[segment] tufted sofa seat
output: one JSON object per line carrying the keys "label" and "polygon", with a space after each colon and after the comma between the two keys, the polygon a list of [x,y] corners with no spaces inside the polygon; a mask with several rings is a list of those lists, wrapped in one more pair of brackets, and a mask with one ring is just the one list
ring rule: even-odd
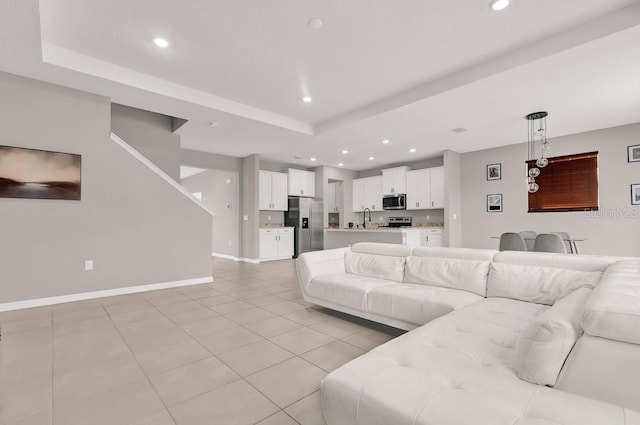
{"label": "tufted sofa seat", "polygon": [[[413,256],[452,259],[453,263],[423,261],[423,275],[435,280],[437,285],[405,283],[407,270],[401,280],[390,280],[380,285],[363,286],[347,308],[337,294],[329,301],[323,300],[314,285],[323,286],[322,270],[329,273],[333,282],[340,281],[339,276],[352,274],[345,265],[351,252],[387,256],[384,244],[357,245],[349,249],[325,251],[299,260],[298,270],[305,301],[318,300],[327,306],[390,324],[394,322],[411,331],[378,347],[329,374],[320,386],[323,411],[327,425],[504,425],[640,425],[640,394],[638,385],[640,374],[640,261],[607,257],[561,256],[553,254],[499,253],[482,250],[434,249],[414,248],[404,259],[405,267]],[[445,270],[457,261],[485,261],[490,254],[489,268],[485,278],[485,293],[480,296],[476,279],[453,289],[441,276],[473,278],[474,274]],[[397,300],[381,301],[379,296],[385,292],[396,294]],[[380,278],[361,275],[353,284]],[[443,302],[440,289],[452,299],[460,295],[459,300]],[[392,257],[408,253],[394,247]],[[461,269],[473,270],[469,263],[462,263]],[[422,311],[403,314],[403,309]],[[320,269],[313,262],[324,263]],[[438,271],[428,270],[432,264]]]}

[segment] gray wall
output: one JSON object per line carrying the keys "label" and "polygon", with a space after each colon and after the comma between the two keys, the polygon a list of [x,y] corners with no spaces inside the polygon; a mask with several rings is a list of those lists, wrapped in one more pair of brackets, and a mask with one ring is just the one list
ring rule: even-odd
{"label": "gray wall", "polygon": [[[253,155],[242,159],[242,166],[241,199],[241,207],[242,211],[241,218],[242,252],[242,258],[255,260],[259,259],[259,222],[260,218],[259,213],[258,187],[260,164],[260,159],[258,155]],[[247,220],[243,220],[246,216]]]}
{"label": "gray wall", "polygon": [[462,243],[462,222],[461,217],[462,213],[461,196],[461,154],[450,150],[446,150],[443,155],[445,192],[445,208],[442,213],[444,217],[443,245],[449,247],[460,247]]}
{"label": "gray wall", "polygon": [[112,103],[111,110],[111,127],[113,132],[142,154],[176,181],[180,182],[180,152],[180,137],[172,132],[172,118],[168,116]]}
{"label": "gray wall", "polygon": [[182,185],[191,193],[202,192],[202,203],[213,213],[212,222],[212,253],[220,254],[238,257],[240,253],[239,221],[241,209],[240,204],[240,192],[239,173],[233,171],[207,170],[182,180]]}
{"label": "gray wall", "polygon": [[[4,117],[0,131],[0,144],[82,154],[82,201],[67,201],[0,198],[0,302],[7,302],[211,276],[211,216],[142,164],[110,139],[110,99],[6,74],[0,73],[0,116]],[[84,262],[87,258],[94,260],[94,271],[84,271]]]}
{"label": "gray wall", "polygon": [[[579,243],[580,253],[640,256],[640,207],[632,207],[630,203],[630,184],[640,183],[640,163],[627,163],[627,146],[640,143],[640,123],[551,139],[550,157],[594,151],[599,151],[599,179],[600,211],[591,213],[579,212],[527,213],[527,193],[524,183],[524,165],[527,154],[526,144],[522,144],[462,154],[462,245],[466,247],[487,248],[497,248],[499,241],[489,238],[508,231],[533,230],[538,232],[565,231],[576,237],[584,237],[589,240]],[[486,213],[486,194],[503,193],[503,213]],[[486,181],[486,164],[502,163],[502,180]]]}

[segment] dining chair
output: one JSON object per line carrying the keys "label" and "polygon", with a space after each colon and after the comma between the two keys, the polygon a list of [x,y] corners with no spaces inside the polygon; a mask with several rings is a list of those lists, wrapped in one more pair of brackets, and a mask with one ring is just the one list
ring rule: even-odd
{"label": "dining chair", "polygon": [[523,238],[519,233],[507,232],[500,235],[499,251],[527,251],[527,247]]}
{"label": "dining chair", "polygon": [[534,247],[534,251],[537,252],[562,253],[567,254],[567,249],[565,243],[561,237],[556,234],[547,233],[549,234],[540,234],[536,236]]}
{"label": "dining chair", "polygon": [[555,234],[559,236],[565,243],[567,252],[573,254],[574,250],[572,244],[570,235],[566,232],[552,232],[552,234]]}
{"label": "dining chair", "polygon": [[537,237],[537,232],[533,231],[520,231],[519,233],[523,238],[525,242],[528,251],[533,251],[535,242],[535,238]]}

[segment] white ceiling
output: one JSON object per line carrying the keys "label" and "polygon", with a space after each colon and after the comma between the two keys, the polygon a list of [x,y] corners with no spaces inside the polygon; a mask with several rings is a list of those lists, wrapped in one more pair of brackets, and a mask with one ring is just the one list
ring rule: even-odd
{"label": "white ceiling", "polygon": [[[309,166],[342,162],[347,169],[361,169],[437,155],[445,148],[463,152],[520,142],[526,138],[526,113],[548,109],[549,136],[558,136],[640,121],[640,2],[636,0],[513,0],[511,6],[498,14],[490,10],[487,0],[428,1],[344,0],[253,0],[176,2],[171,0],[40,0],[3,0],[0,4],[0,69],[108,96],[116,102],[190,120],[179,131],[185,148],[236,156],[260,153],[264,158]],[[153,36],[165,36],[171,45],[163,51],[152,44]],[[318,30],[306,26],[310,18],[322,18],[324,25]],[[469,131],[457,135],[450,130],[463,126]],[[309,105],[300,100],[305,94],[315,98]],[[387,137],[392,143],[380,144]],[[350,149],[345,157],[340,150]]]}

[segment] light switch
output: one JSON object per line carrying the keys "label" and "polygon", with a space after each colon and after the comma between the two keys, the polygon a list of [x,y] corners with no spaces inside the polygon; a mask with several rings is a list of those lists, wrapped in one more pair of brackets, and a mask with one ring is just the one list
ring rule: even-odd
{"label": "light switch", "polygon": [[85,263],[85,271],[92,271],[94,266],[93,265],[93,260],[86,260]]}

